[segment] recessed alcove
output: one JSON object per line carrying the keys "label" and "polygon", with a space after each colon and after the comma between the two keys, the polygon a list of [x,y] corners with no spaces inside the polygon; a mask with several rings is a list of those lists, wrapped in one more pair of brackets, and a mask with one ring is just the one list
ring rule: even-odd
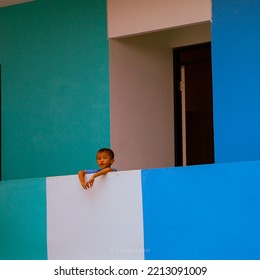
{"label": "recessed alcove", "polygon": [[116,165],[120,170],[167,167],[175,165],[174,158],[174,101],[173,96],[174,92],[173,69],[173,49],[178,47],[192,45],[211,41],[211,23],[208,21],[202,23],[187,25],[175,28],[109,40],[110,50],[110,87],[111,145],[116,154]]}

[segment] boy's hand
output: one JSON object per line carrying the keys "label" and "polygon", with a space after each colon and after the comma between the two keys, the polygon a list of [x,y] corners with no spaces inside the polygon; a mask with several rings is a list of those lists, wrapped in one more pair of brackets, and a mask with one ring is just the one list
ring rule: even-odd
{"label": "boy's hand", "polygon": [[93,175],[86,183],[88,188],[92,188],[92,187],[94,183],[95,178]]}
{"label": "boy's hand", "polygon": [[82,187],[85,189],[89,188],[88,187],[88,182],[86,181],[82,181],[80,182]]}
{"label": "boy's hand", "polygon": [[104,175],[108,173],[109,172],[113,172],[114,170],[112,168],[108,167],[101,170],[96,173],[87,181],[85,181],[85,176],[86,172],[83,170],[79,171],[78,174],[79,179],[81,184],[84,189],[91,188],[93,188],[92,187],[94,183],[95,178],[101,175]]}
{"label": "boy's hand", "polygon": [[87,181],[81,181],[81,184],[84,189],[91,188],[92,188],[92,187],[94,183],[95,177],[93,176]]}

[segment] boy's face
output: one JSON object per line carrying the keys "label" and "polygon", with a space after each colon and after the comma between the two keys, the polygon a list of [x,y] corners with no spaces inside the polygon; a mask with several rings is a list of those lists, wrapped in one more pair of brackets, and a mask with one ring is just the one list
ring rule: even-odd
{"label": "boy's face", "polygon": [[97,163],[100,168],[103,169],[111,166],[114,161],[114,159],[111,159],[110,155],[106,152],[99,152],[96,157]]}

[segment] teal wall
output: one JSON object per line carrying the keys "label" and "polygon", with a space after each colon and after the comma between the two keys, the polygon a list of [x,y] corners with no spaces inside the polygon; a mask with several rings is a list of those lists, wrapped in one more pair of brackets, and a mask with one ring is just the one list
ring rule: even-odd
{"label": "teal wall", "polygon": [[259,108],[260,100],[259,87],[260,89],[259,68],[260,57],[259,53],[260,39],[259,33],[260,21],[260,0],[212,0],[212,7],[213,18],[212,23],[212,49],[214,113],[215,151],[215,158],[216,162],[260,160],[260,135],[259,126],[260,112]]}
{"label": "teal wall", "polygon": [[77,173],[78,169],[95,167],[95,153],[98,148],[110,145],[108,49],[106,13],[106,0],[37,0],[36,1],[0,9],[0,62],[2,69],[2,180],[37,177]]}
{"label": "teal wall", "polygon": [[32,260],[42,260],[47,259],[47,243],[46,220],[47,216],[46,211],[46,178],[37,178],[35,179],[16,180],[0,182],[0,259],[13,260],[17,259]]}

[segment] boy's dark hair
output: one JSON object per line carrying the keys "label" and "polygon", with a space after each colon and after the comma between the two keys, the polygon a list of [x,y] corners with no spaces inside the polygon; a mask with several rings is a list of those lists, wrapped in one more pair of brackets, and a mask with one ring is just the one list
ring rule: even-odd
{"label": "boy's dark hair", "polygon": [[97,153],[107,152],[112,160],[113,158],[114,160],[114,152],[109,148],[102,148],[98,150]]}

